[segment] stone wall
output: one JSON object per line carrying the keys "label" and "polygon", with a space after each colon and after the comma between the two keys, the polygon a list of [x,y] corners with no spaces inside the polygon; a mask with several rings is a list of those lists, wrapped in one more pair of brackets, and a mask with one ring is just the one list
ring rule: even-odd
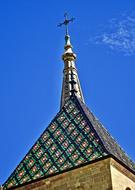
{"label": "stone wall", "polygon": [[110,165],[110,159],[104,159],[106,160],[99,161],[80,168],[75,169],[46,179],[42,180],[39,181],[32,184],[27,185],[16,189],[17,190],[27,190],[31,189],[36,190],[110,190],[112,189],[111,184]]}
{"label": "stone wall", "polygon": [[15,188],[17,190],[125,190],[128,186],[131,190],[135,190],[135,175],[133,174],[128,170],[120,164],[113,159],[111,158],[106,158],[106,159],[95,162],[90,164],[70,171],[57,175],[28,184],[21,187]]}
{"label": "stone wall", "polygon": [[111,189],[116,190],[128,190],[125,188],[128,188],[132,190],[135,190],[135,175],[134,175],[124,167],[114,160],[112,158],[110,163],[111,165],[111,170],[112,186],[113,188]]}

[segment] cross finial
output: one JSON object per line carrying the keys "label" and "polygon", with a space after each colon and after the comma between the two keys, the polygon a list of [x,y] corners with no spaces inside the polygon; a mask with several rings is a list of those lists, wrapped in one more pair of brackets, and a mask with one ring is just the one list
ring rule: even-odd
{"label": "cross finial", "polygon": [[68,14],[66,12],[64,15],[65,19],[63,23],[59,23],[58,26],[58,27],[62,27],[60,26],[65,25],[66,27],[66,35],[68,35],[68,25],[71,21],[72,23],[75,18],[68,19]]}

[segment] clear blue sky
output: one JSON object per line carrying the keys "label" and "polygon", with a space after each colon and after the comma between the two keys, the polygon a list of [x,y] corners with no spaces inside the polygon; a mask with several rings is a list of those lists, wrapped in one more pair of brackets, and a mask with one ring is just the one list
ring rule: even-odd
{"label": "clear blue sky", "polygon": [[135,8],[135,0],[92,0],[79,1],[67,0],[11,0],[1,0],[0,5],[0,93],[0,145],[0,183],[2,184],[16,167],[39,136],[48,125],[59,110],[61,91],[63,63],[60,58],[63,52],[64,40],[64,28],[57,28],[57,24],[62,21],[64,12],[68,11],[70,15],[76,18],[75,23],[70,25],[70,33],[73,46],[78,58],[76,63],[86,104],[99,119],[112,135],[124,149],[133,160],[135,159],[135,69],[135,54],[126,56],[117,50],[111,50],[106,44],[97,44],[90,41],[91,37],[103,32],[103,28],[108,26],[108,22],[114,18],[119,20],[124,13],[129,14],[133,12]]}

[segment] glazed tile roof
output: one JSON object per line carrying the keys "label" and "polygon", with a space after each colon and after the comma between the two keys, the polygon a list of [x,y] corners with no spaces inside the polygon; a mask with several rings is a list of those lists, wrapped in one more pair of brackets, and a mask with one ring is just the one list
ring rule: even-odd
{"label": "glazed tile roof", "polygon": [[128,157],[116,142],[109,134],[106,130],[82,102],[75,96],[71,96],[67,101],[64,106],[56,116],[24,158],[15,170],[4,184],[4,189],[17,186],[43,177],[47,177],[52,174],[58,173],[75,167],[80,165],[106,156],[107,155],[113,155],[122,162],[133,171],[135,171],[135,165]]}
{"label": "glazed tile roof", "polygon": [[135,172],[135,164],[129,157],[125,152],[120,146],[117,142],[109,133],[106,129],[101,123],[93,114],[86,106],[87,105],[83,104],[78,98],[79,105],[80,104],[83,111],[90,122],[98,135],[102,142],[105,148],[108,153],[109,154],[114,156],[115,157],[129,168],[134,172]]}

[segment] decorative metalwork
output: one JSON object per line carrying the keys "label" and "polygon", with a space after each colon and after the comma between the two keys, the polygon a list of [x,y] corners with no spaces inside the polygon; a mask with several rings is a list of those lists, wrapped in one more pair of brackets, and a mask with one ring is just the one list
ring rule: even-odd
{"label": "decorative metalwork", "polygon": [[74,21],[75,18],[68,19],[68,14],[66,12],[64,15],[65,19],[63,23],[59,23],[58,26],[59,27],[63,26],[64,24],[66,27],[66,35],[68,35],[68,25],[69,23]]}

